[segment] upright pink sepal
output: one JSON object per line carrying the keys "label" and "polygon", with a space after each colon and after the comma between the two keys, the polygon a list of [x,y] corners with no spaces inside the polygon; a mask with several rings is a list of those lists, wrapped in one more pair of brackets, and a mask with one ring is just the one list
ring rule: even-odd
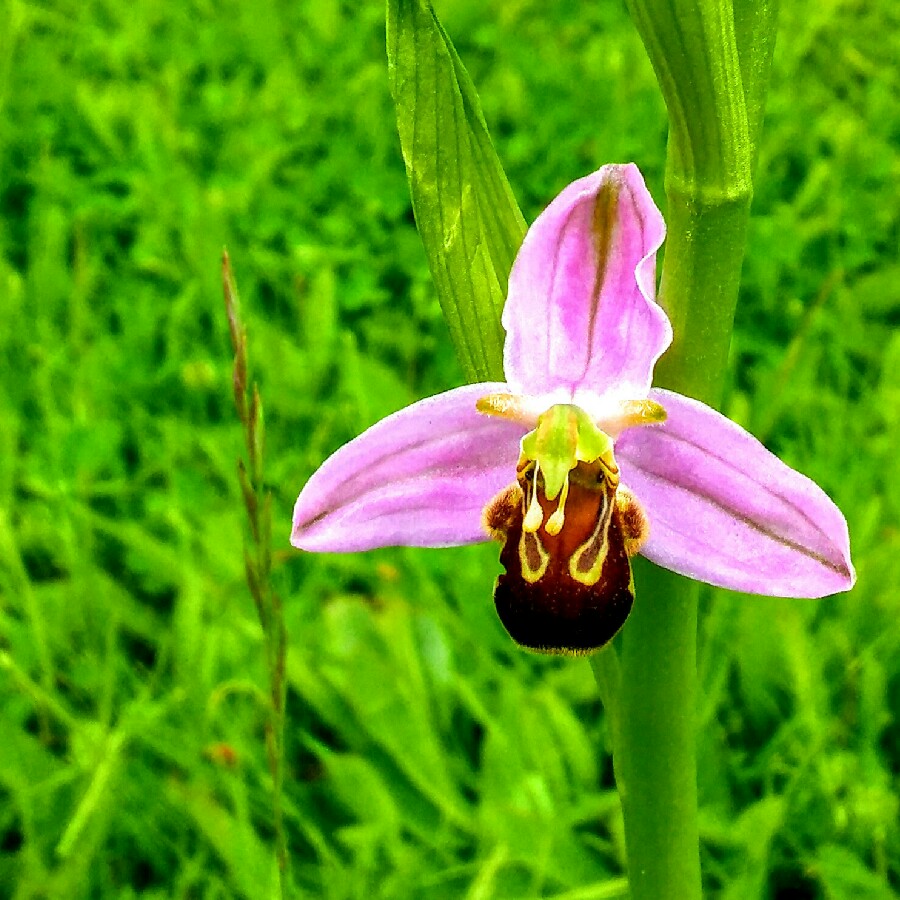
{"label": "upright pink sepal", "polygon": [[639,497],[650,521],[650,535],[641,552],[658,564],[695,579],[740,591],[787,597],[819,597],[851,589],[855,580],[846,521],[837,507],[816,484],[781,461],[744,429],[700,402],[669,391],[654,389],[649,395],[664,406],[669,416],[664,424],[630,429],[621,436],[615,448],[623,482]]}
{"label": "upright pink sepal", "polygon": [[554,395],[587,391],[601,398],[631,399],[647,397],[655,362],[672,341],[669,319],[655,301],[655,255],[666,234],[663,219],[646,188],[641,173],[634,164],[608,166],[571,184],[552,202],[529,229],[513,267],[502,321],[507,333],[504,356],[505,373],[513,391],[531,395]]}
{"label": "upright pink sepal", "polygon": [[500,490],[514,480],[520,440],[527,429],[524,425],[478,414],[474,405],[481,396],[509,390],[505,384],[491,383],[465,386],[425,399],[383,419],[329,457],[307,482],[295,504],[291,544],[308,551],[349,552],[394,545],[435,547],[471,543],[488,539],[480,521],[484,506]]}

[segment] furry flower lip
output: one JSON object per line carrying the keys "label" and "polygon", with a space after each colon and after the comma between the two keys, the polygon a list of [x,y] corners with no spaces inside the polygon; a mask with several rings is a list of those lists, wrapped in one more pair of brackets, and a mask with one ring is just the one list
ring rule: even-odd
{"label": "furry flower lip", "polygon": [[818,485],[783,463],[745,430],[698,400],[651,386],[654,366],[673,340],[669,319],[655,300],[655,257],[665,235],[665,225],[635,164],[606,166],[566,187],[529,228],[513,267],[502,322],[505,329],[504,382],[467,385],[421,400],[382,420],[330,456],[307,482],[295,503],[291,543],[306,551],[351,552],[393,545],[440,547],[496,539],[503,543],[495,603],[506,630],[522,645],[542,652],[590,652],[604,645],[624,622],[635,598],[629,558],[636,552],[683,575],[734,590],[783,597],[819,597],[851,589],[854,579],[846,520]]}

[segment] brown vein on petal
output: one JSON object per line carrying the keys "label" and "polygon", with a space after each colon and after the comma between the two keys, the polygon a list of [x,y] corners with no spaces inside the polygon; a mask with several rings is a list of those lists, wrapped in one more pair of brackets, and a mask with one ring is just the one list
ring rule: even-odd
{"label": "brown vein on petal", "polygon": [[[701,498],[714,507],[759,533],[790,549],[794,550],[811,559],[815,560],[836,573],[850,577],[850,569],[845,565],[837,565],[829,559],[797,542],[764,527],[752,519],[723,504],[705,491],[694,487],[686,487],[673,480],[651,472],[646,469],[641,469],[644,475],[654,480],[676,486],[683,490]],[[794,502],[782,494],[767,488],[768,493],[782,501],[803,518],[821,534],[824,534],[816,521],[796,506]],[[728,460],[704,449],[704,453],[734,471],[746,476],[744,472]],[[669,433],[668,438],[699,449],[698,445],[680,436]]]}
{"label": "brown vein on petal", "polygon": [[[338,503],[330,505],[311,519],[306,520],[301,524],[305,526],[317,521],[322,517],[333,513],[337,507],[342,507],[358,499],[360,493],[357,489],[361,482],[365,483],[372,470],[387,462],[398,453],[398,448],[392,447],[382,450],[373,456],[365,465],[342,481],[331,494]],[[432,446],[436,447],[453,438],[452,432],[433,435],[425,435],[413,442],[405,444],[402,448],[403,453],[426,451]],[[484,469],[484,457],[480,454],[468,454],[466,460],[449,466],[445,462],[428,470],[429,474],[452,468],[460,470]],[[494,429],[487,419],[482,429],[477,424],[469,429],[470,436],[483,430],[493,437]],[[423,476],[424,472],[418,471],[411,473],[406,473],[401,478],[391,477],[390,482],[407,481]],[[364,490],[369,491],[370,487],[366,486]]]}
{"label": "brown vein on petal", "polygon": [[[591,347],[594,343],[594,329],[599,316],[600,299],[606,278],[609,259],[616,231],[619,196],[623,184],[618,175],[603,182],[597,193],[594,205],[592,219],[592,230],[595,246],[597,268],[593,287],[587,331]],[[589,353],[585,363],[585,371],[582,376],[586,373],[589,362]]]}

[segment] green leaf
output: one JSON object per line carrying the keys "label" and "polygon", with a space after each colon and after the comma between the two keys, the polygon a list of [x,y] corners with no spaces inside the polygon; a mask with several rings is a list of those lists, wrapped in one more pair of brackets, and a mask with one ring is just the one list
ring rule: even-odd
{"label": "green leaf", "polygon": [[389,75],[416,220],[442,307],[458,357],[469,381],[502,380],[503,332],[500,321],[509,272],[527,228],[488,134],[475,87],[427,0],[387,0],[387,40]]}

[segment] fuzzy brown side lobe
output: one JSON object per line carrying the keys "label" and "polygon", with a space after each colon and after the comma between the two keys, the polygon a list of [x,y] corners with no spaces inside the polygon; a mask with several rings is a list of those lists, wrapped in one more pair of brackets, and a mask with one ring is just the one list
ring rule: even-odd
{"label": "fuzzy brown side lobe", "polygon": [[649,524],[646,514],[634,495],[628,490],[620,486],[617,492],[616,501],[627,555],[631,557],[637,554],[649,535]]}
{"label": "fuzzy brown side lobe", "polygon": [[493,539],[503,542],[510,528],[514,525],[517,514],[521,520],[521,512],[523,501],[522,491],[518,484],[514,483],[501,491],[490,501],[483,511],[482,522],[485,529]]}

